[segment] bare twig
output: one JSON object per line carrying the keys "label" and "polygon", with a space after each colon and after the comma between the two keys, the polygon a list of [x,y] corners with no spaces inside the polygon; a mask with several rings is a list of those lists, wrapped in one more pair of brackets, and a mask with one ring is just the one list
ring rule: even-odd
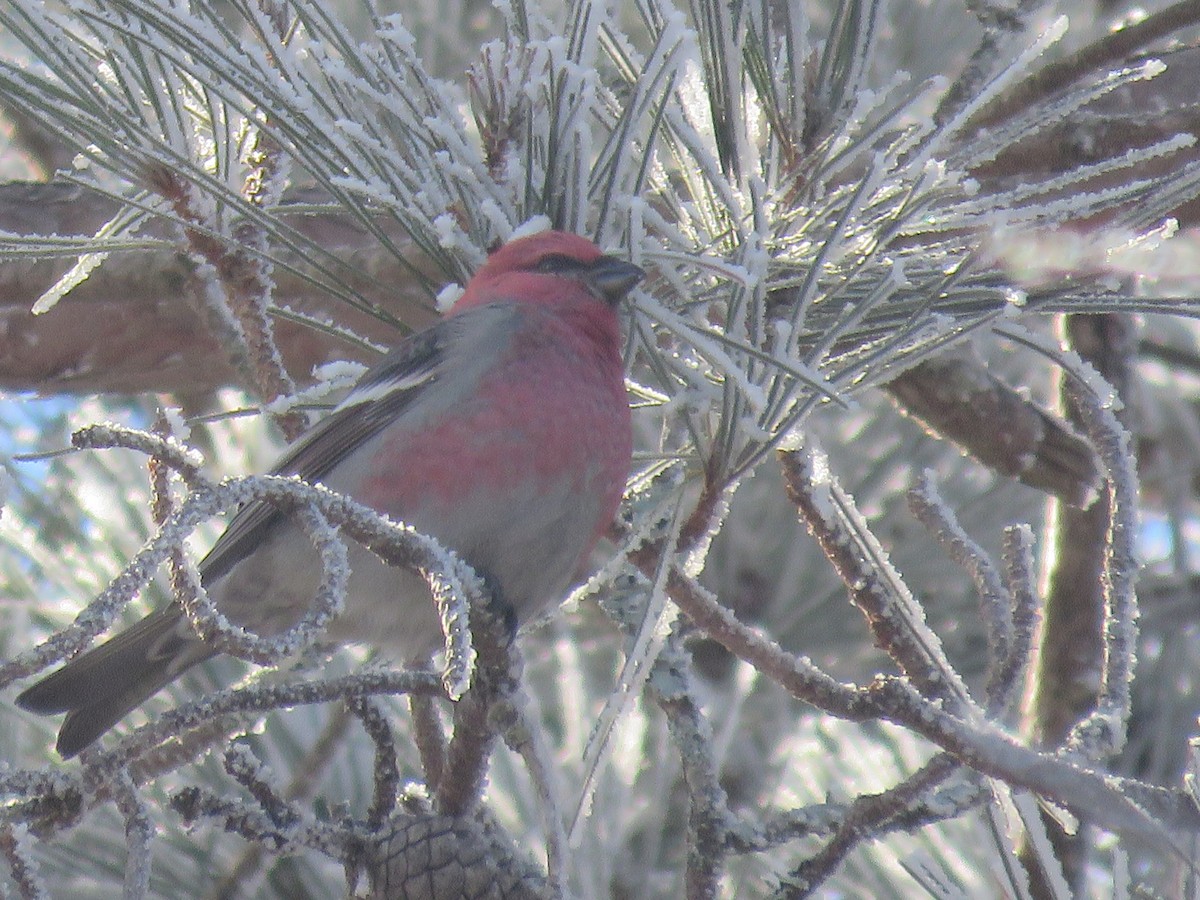
{"label": "bare twig", "polygon": [[882,387],[908,412],[939,436],[961,446],[976,460],[998,472],[1053,495],[1072,505],[1086,507],[1095,500],[1100,484],[1099,466],[1093,448],[1061,419],[1039,408],[1021,393],[994,376],[979,360],[956,354],[945,354],[911,368]]}

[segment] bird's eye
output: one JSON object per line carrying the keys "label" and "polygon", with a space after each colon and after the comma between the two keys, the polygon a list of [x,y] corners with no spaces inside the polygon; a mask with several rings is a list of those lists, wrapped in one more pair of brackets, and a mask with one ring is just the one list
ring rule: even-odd
{"label": "bird's eye", "polygon": [[580,260],[563,254],[553,253],[539,258],[534,266],[534,271],[545,273],[556,273],[577,272],[584,267]]}

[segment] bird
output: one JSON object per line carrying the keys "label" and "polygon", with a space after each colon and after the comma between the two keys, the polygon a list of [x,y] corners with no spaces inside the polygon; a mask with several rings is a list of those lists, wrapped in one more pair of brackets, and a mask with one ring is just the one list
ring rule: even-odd
{"label": "bird", "polygon": [[[341,403],[288,447],[271,472],[322,485],[437,539],[476,569],[501,605],[523,623],[562,600],[616,513],[632,463],[631,413],[625,388],[618,306],[646,273],[575,233],[546,231],[510,240],[491,253],[442,320],[408,337],[364,373]],[[216,654],[196,633],[175,600],[116,636],[76,657],[17,696],[17,706],[39,714],[66,714],[55,745],[63,759],[73,757],[186,670]],[[230,621],[262,636],[279,633],[300,620],[322,578],[319,559],[301,526],[266,502],[253,500],[240,509],[199,565],[201,581],[217,609]],[[351,545],[345,607],[328,629],[330,639],[374,645],[410,660],[430,655],[442,644],[441,631],[428,586],[417,574],[387,566],[362,546]]]}

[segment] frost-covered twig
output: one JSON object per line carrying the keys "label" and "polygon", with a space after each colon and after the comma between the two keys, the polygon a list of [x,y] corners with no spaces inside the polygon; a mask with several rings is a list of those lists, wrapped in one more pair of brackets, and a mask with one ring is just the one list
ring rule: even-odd
{"label": "frost-covered twig", "polygon": [[453,716],[454,730],[446,749],[445,764],[436,788],[437,808],[440,813],[457,817],[467,814],[480,800],[490,753],[498,735],[492,713],[495,705],[514,690],[520,679],[521,661],[508,626],[494,611],[478,608],[471,621],[477,655],[475,675],[471,689],[455,703]]}
{"label": "frost-covered twig", "polygon": [[[739,821],[728,831],[727,838],[731,851],[738,853],[761,852],[798,839],[833,835],[840,829],[853,808],[854,801],[844,802],[827,801],[794,809],[768,813],[758,822]],[[946,783],[916,796],[910,804],[891,810],[885,820],[876,820],[873,824],[874,837],[894,831],[912,832],[925,826],[955,817],[985,801],[989,796],[981,778],[967,774],[967,778],[946,778]],[[965,770],[960,766],[957,771],[962,775]]]}
{"label": "frost-covered twig", "polygon": [[725,792],[720,784],[718,767],[713,755],[713,736],[711,726],[694,696],[690,657],[683,649],[683,632],[676,627],[654,666],[648,685],[651,694],[666,715],[671,735],[679,751],[689,802],[687,837],[688,858],[685,874],[687,900],[705,900],[718,896],[728,844],[727,838],[731,817]]}
{"label": "frost-covered twig", "polygon": [[1012,620],[1014,601],[1009,595],[993,561],[959,524],[953,512],[939,494],[933,472],[926,470],[908,495],[909,505],[915,516],[940,543],[950,558],[968,573],[974,582],[980,605],[980,617],[983,623],[988,647],[986,698],[988,715],[996,715],[1002,706],[1005,693],[1012,685],[1002,680],[1010,671],[1014,628]]}
{"label": "frost-covered twig", "polygon": [[437,679],[428,673],[401,671],[366,671],[329,679],[275,684],[261,684],[250,687],[224,690],[168,711],[119,740],[112,750],[89,749],[83,759],[84,775],[95,784],[104,784],[152,748],[204,722],[234,713],[262,714],[295,706],[328,702],[378,694],[404,694],[412,692],[439,693]]}
{"label": "frost-covered twig", "polygon": [[[239,320],[253,366],[258,396],[268,403],[295,393],[296,386],[286,368],[276,340],[270,310],[275,284],[272,271],[268,230],[248,219],[232,227],[232,264],[222,273],[235,314]],[[242,162],[246,169],[241,192],[243,199],[252,206],[269,209],[280,203],[292,169],[291,160],[278,144],[257,124],[247,123]],[[275,416],[287,439],[295,440],[308,424],[307,415],[294,408]],[[263,18],[273,26],[275,37],[286,47],[291,26],[290,17],[281,4],[272,11],[264,11]],[[267,119],[270,113],[263,111],[262,118]]]}
{"label": "frost-covered twig", "polygon": [[974,706],[966,687],[945,656],[939,639],[926,624],[923,613],[850,497],[829,470],[827,457],[818,450],[809,449],[800,452],[786,451],[780,453],[787,492],[825,554],[845,584],[853,602],[866,617],[877,643],[890,655],[899,667],[927,696],[945,701],[948,709],[959,715],[970,716]]}
{"label": "frost-covered twig", "polygon": [[48,900],[49,895],[39,873],[39,868],[32,853],[29,829],[25,824],[7,822],[0,825],[0,849],[8,863],[10,877],[17,886],[21,900]]}
{"label": "frost-covered twig", "polygon": [[[337,757],[339,750],[344,751],[347,746],[347,736],[354,716],[346,709],[334,707],[324,728],[311,748],[290,773],[291,779],[284,793],[284,799],[293,803],[309,799],[316,793],[320,775]],[[244,888],[262,867],[265,851],[259,844],[251,844],[212,890],[211,897],[224,897]],[[139,768],[143,768],[150,757],[143,757]]]}
{"label": "frost-covered twig", "polygon": [[[170,477],[171,467],[158,458],[151,456],[148,462],[151,495],[150,506],[151,517],[157,527],[162,525],[175,506],[171,492],[171,482]],[[160,408],[156,414],[152,432],[168,439],[172,437],[171,418],[166,410]]]}
{"label": "frost-covered twig", "polygon": [[[284,367],[267,311],[273,286],[264,256],[266,248],[260,229],[244,221],[227,241],[219,237],[221,226],[210,211],[203,195],[174,171],[158,166],[149,171],[147,180],[185,225],[180,241],[198,262],[193,277],[199,282],[195,295],[203,299],[205,319],[249,387],[264,403],[293,393],[296,386]],[[297,437],[306,425],[304,415],[294,410],[277,418],[280,426],[289,440]],[[248,203],[262,200],[254,194],[246,195]]]}
{"label": "frost-covered twig", "polygon": [[223,761],[226,772],[252,796],[260,808],[277,828],[285,831],[297,824],[302,818],[299,812],[281,796],[273,781],[272,775],[243,742],[231,745],[225,752]]}
{"label": "frost-covered twig", "polygon": [[[470,668],[472,653],[465,625],[468,596],[481,596],[475,575],[453,555],[429,538],[390,521],[373,510],[322,487],[279,476],[252,476],[241,479],[230,479],[218,485],[196,484],[177,510],[110,585],[77,616],[74,623],[39,646],[0,666],[0,684],[7,683],[79,651],[114,621],[118,612],[149,580],[154,570],[178,548],[185,536],[201,522],[235,504],[261,499],[309,517],[317,512],[386,561],[422,573],[440,587],[435,595],[443,601],[443,621],[450,624],[446,680],[453,693],[460,692]],[[230,642],[228,649],[274,662],[301,649],[322,634],[322,619],[328,618],[340,600],[337,585],[346,572],[325,570],[325,602],[283,635],[265,640],[229,624],[202,603],[194,609],[197,625]],[[334,552],[335,563],[340,538],[319,538],[325,549]],[[193,577],[191,587],[199,598],[204,590]],[[321,527],[312,519],[312,528]]]}
{"label": "frost-covered twig", "polygon": [[1180,0],[1174,4],[1156,11],[1094,40],[1069,57],[1054,62],[1037,71],[991,105],[984,108],[970,124],[975,128],[983,128],[994,124],[1049,97],[1087,75],[1121,64],[1173,33],[1193,27],[1200,21],[1200,12],[1190,0]]}
{"label": "frost-covered twig", "polygon": [[[824,881],[861,842],[876,839],[879,833],[886,831],[891,820],[907,813],[923,801],[928,805],[932,791],[959,769],[959,764],[951,755],[943,753],[936,756],[916,773],[899,784],[879,794],[858,796],[850,805],[831,839],[821,850],[784,877],[788,897],[798,898],[811,896],[814,889]],[[953,813],[959,811],[952,806]]]}
{"label": "frost-covered twig", "polygon": [[1138,610],[1135,587],[1141,563],[1136,545],[1138,532],[1138,478],[1130,444],[1130,435],[1102,398],[1073,384],[1071,389],[1077,411],[1104,463],[1108,478],[1108,498],[1109,520],[1104,551],[1103,579],[1104,597],[1104,664],[1095,713],[1074,729],[1069,744],[1096,759],[1117,752],[1125,742],[1132,701],[1131,691],[1137,647],[1137,624]]}
{"label": "frost-covered twig", "polygon": [[412,729],[412,736],[420,758],[426,783],[431,786],[441,783],[445,765],[446,741],[441,721],[434,698],[419,694],[412,694],[408,699]]}
{"label": "frost-covered twig", "polygon": [[[13,772],[0,775],[0,794],[24,798],[21,803],[8,806],[4,819],[7,827],[35,829],[42,836],[73,825],[99,803],[115,798],[148,852],[136,786],[162,770],[146,771],[144,764],[156,748],[200,724],[233,714],[262,714],[299,705],[361,699],[379,694],[439,693],[438,679],[428,673],[375,671],[314,681],[254,686],[223,691],[171,710],[122,739],[113,750],[88,749],[82,756],[82,767],[77,773]],[[337,844],[323,828],[298,829],[299,838],[292,834],[298,813],[262,777],[257,762],[248,757],[243,749],[227,753],[227,766],[260,802],[258,812],[241,809],[233,819],[244,832],[270,836],[267,845],[277,849],[294,846],[314,846],[325,851]],[[199,789],[187,795],[190,810],[209,803]],[[220,815],[232,815],[234,807],[213,799]],[[136,843],[130,852],[140,852]]]}
{"label": "frost-covered twig", "polygon": [[124,771],[113,782],[114,798],[118,809],[125,818],[125,829],[128,847],[125,874],[124,897],[128,900],[139,900],[149,895],[152,855],[151,846],[156,831],[147,802],[140,796],[129,771]]}
{"label": "frost-covered twig", "polygon": [[375,747],[375,754],[372,801],[366,817],[368,828],[379,828],[395,809],[400,779],[394,735],[386,716],[379,704],[369,697],[351,698],[347,704],[354,716],[359,719]]}
{"label": "frost-covered twig", "polygon": [[189,787],[176,792],[170,799],[171,808],[182,817],[185,823],[192,824],[203,819],[218,819],[224,829],[273,852],[287,855],[303,848],[312,848],[338,861],[347,860],[356,847],[355,835],[331,825],[310,820],[296,821],[279,824],[264,810],[251,804],[222,797],[198,787]]}
{"label": "frost-covered twig", "polygon": [[556,897],[565,895],[571,860],[570,851],[563,815],[562,791],[551,750],[548,746],[544,727],[536,717],[530,715],[529,699],[519,682],[503,701],[504,708],[498,717],[502,735],[507,746],[521,757],[532,781],[541,808],[546,837],[547,882]]}
{"label": "frost-covered twig", "polygon": [[198,452],[182,443],[172,435],[160,435],[113,424],[98,424],[85,427],[72,434],[71,443],[77,449],[102,449],[121,448],[139,451],[166,465],[178,473],[188,485],[206,485],[210,483],[205,477],[201,468],[203,460]]}
{"label": "frost-covered twig", "polygon": [[1004,582],[1006,591],[1012,599],[1012,639],[1008,656],[996,673],[995,681],[999,688],[994,715],[1005,721],[1015,714],[1025,686],[1025,675],[1032,662],[1035,637],[1041,618],[1041,600],[1036,588],[1036,572],[1034,564],[1034,542],[1032,533],[1028,526],[1010,526],[1004,533]]}
{"label": "frost-covered twig", "polygon": [[368,507],[319,486],[280,476],[252,476],[215,485],[202,476],[196,454],[173,439],[112,425],[86,427],[72,436],[73,444],[80,448],[122,447],[142,451],[177,470],[193,490],[177,511],[161,524],[158,534],[113,583],[77,617],[75,626],[50,638],[41,648],[0,668],[0,684],[5,682],[8,669],[19,672],[34,660],[52,661],[75,651],[80,641],[107,628],[119,607],[144,585],[154,567],[175,554],[183,539],[202,520],[232,506],[262,499],[298,517],[322,558],[322,582],[305,617],[282,634],[263,639],[225,621],[209,600],[197,573],[184,566],[177,574],[185,590],[180,596],[195,626],[212,640],[219,636],[225,650],[262,662],[273,662],[298,651],[324,633],[324,625],[340,610],[347,573],[344,544],[329,524],[336,525],[388,562],[417,572],[428,581],[447,636],[446,685],[453,698],[468,685],[472,653],[467,625],[470,597],[482,597],[478,579],[465,564],[431,538],[394,523]]}
{"label": "frost-covered twig", "polygon": [[839,683],[804,658],[787,653],[775,643],[741,623],[704,588],[677,572],[668,582],[672,599],[706,634],[802,700],[836,716],[856,721],[883,719],[907,727],[949,752],[965,765],[1011,784],[1024,786],[1117,831],[1150,836],[1154,840],[1166,840],[1166,827],[1200,829],[1200,814],[1180,792],[1152,787],[1132,779],[1106,775],[1062,759],[1027,748],[996,726],[977,719],[963,721],[920,694],[904,679],[879,676],[865,688]]}

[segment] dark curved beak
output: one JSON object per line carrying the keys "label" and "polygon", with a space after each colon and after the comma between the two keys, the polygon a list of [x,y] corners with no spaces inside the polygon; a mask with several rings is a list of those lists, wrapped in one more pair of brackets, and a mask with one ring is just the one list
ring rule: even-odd
{"label": "dark curved beak", "polygon": [[645,277],[645,272],[639,267],[619,258],[610,256],[602,256],[589,266],[582,276],[582,281],[598,296],[614,307]]}

